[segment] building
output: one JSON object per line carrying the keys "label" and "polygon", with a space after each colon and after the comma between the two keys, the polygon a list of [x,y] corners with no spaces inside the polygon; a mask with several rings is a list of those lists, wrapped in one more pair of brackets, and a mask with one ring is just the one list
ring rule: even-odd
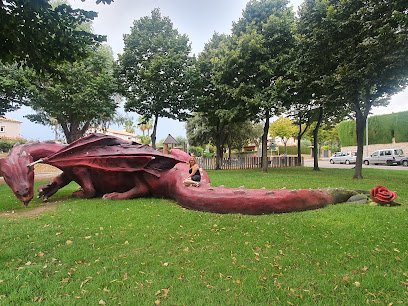
{"label": "building", "polygon": [[168,154],[169,154],[169,149],[173,147],[178,145],[178,143],[172,135],[168,134],[167,138],[164,140],[163,145],[163,153]]}
{"label": "building", "polygon": [[21,137],[21,123],[23,122],[13,119],[2,116],[0,116],[0,138],[2,139],[6,138],[7,139],[20,139]]}
{"label": "building", "polygon": [[106,129],[99,127],[91,127],[86,133],[86,135],[88,135],[92,133],[100,133],[106,135],[114,136],[120,138],[124,140],[130,141],[134,141],[138,142],[138,140],[137,135],[123,131],[115,130],[107,128]]}

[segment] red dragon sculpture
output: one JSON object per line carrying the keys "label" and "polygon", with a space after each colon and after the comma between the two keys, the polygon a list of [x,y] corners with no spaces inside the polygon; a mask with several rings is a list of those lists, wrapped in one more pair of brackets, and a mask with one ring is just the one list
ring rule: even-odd
{"label": "red dragon sculpture", "polygon": [[236,188],[216,187],[211,186],[208,174],[202,169],[202,179],[200,187],[185,187],[182,182],[188,174],[188,163],[189,155],[180,150],[172,149],[172,155],[160,153],[148,146],[137,143],[130,143],[115,137],[98,134],[93,134],[76,141],[67,146],[46,142],[14,146],[6,158],[0,160],[0,172],[18,199],[27,205],[34,195],[34,164],[40,162],[52,165],[64,171],[49,183],[38,188],[39,196],[46,200],[60,189],[72,181],[77,182],[83,189],[72,193],[76,197],[89,198],[101,196],[105,199],[126,199],[149,196],[174,199],[182,206],[190,209],[220,213],[265,214],[298,211],[320,208],[330,204],[341,203],[356,199],[363,200],[367,198],[358,191],[341,189],[319,190],[308,189],[298,190],[277,189],[277,190]]}

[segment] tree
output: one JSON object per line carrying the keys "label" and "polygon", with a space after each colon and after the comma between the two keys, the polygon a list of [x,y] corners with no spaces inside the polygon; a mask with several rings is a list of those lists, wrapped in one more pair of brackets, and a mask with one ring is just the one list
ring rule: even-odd
{"label": "tree", "polygon": [[159,9],[154,9],[149,17],[144,17],[135,21],[130,34],[124,35],[124,53],[119,58],[118,75],[123,85],[122,91],[127,100],[124,108],[128,111],[134,111],[148,119],[154,119],[153,131],[151,135],[153,149],[156,145],[156,135],[158,120],[161,116],[173,119],[184,120],[188,117],[188,110],[191,106],[192,97],[190,93],[191,79],[194,69],[194,58],[189,56],[191,48],[187,36],[179,34],[168,17],[162,17]]}
{"label": "tree", "polygon": [[[36,71],[56,73],[55,66],[65,61],[74,62],[89,55],[89,47],[96,45],[100,42],[106,40],[105,36],[95,35],[83,28],[84,24],[90,23],[98,14],[79,9],[72,9],[67,3],[44,0],[35,1],[17,0],[8,0],[0,2],[0,47],[1,83],[0,114],[17,109],[27,101],[30,90],[25,90],[28,85],[22,78],[25,73],[20,68],[21,66],[32,68]],[[3,74],[5,65],[9,72],[13,70],[6,83]],[[109,4],[112,0],[102,0],[103,3]]]}
{"label": "tree", "polygon": [[[262,128],[258,124],[254,124],[247,120],[248,121],[231,123],[223,128],[224,141],[221,146],[223,150],[220,152],[216,149],[216,159],[221,161],[218,169],[222,169],[222,161],[224,153],[224,148],[228,146],[229,152],[229,157],[230,157],[232,149],[236,149],[241,150],[242,146],[246,145],[251,141],[259,139],[262,133]],[[215,144],[217,141],[217,136],[219,132],[219,126],[209,124],[208,118],[201,113],[194,113],[194,115],[187,120],[186,128],[187,136],[190,145],[195,146],[205,146],[210,143]],[[220,153],[221,157],[217,158]]]}
{"label": "tree", "polygon": [[263,172],[267,172],[267,140],[269,128],[269,122],[272,115],[282,112],[282,105],[286,95],[288,85],[291,81],[288,75],[290,71],[289,67],[291,52],[294,46],[294,15],[291,9],[287,7],[288,1],[284,0],[252,0],[247,5],[240,20],[232,26],[235,39],[235,46],[230,56],[224,77],[225,83],[230,89],[233,96],[237,96],[244,100],[251,119],[264,122],[264,132],[262,138],[262,154]]}
{"label": "tree", "polygon": [[138,122],[137,126],[138,126],[141,131],[142,129],[143,136],[145,136],[145,132],[147,129],[147,135],[148,137],[150,133],[150,129],[152,129],[153,125],[153,120],[151,119],[146,119],[145,117],[141,116],[138,118]]}
{"label": "tree", "polygon": [[[115,114],[115,110],[117,106],[113,95],[117,89],[116,82],[113,76],[113,58],[111,49],[103,46],[93,51],[89,58],[70,64],[68,63],[56,66],[58,73],[57,75],[46,75],[40,78],[40,83],[30,102],[30,106],[38,113],[26,116],[31,121],[46,125],[51,125],[50,118],[55,118],[62,129],[68,143],[70,143],[82,137],[91,125],[99,125],[105,121],[111,120]],[[64,78],[60,78],[59,75],[64,75]]]}
{"label": "tree", "polygon": [[4,115],[7,112],[12,111],[18,109],[21,105],[29,102],[31,95],[30,93],[32,88],[32,84],[30,82],[30,78],[35,74],[31,71],[26,71],[21,67],[17,64],[2,64],[0,61],[0,116]]}
{"label": "tree", "polygon": [[131,119],[127,119],[129,120],[126,120],[124,127],[125,131],[128,133],[134,134],[135,132],[135,127],[132,120]]}
{"label": "tree", "polygon": [[216,148],[216,169],[222,169],[222,160],[227,137],[227,129],[232,124],[246,119],[246,112],[240,100],[229,93],[220,77],[226,73],[226,68],[231,50],[232,37],[215,33],[205,46],[203,52],[200,53],[197,62],[197,68],[199,75],[195,88],[196,90],[195,95],[197,98],[197,109],[198,114],[186,125],[189,129],[189,123],[200,121],[195,126],[197,132],[194,137],[191,133],[187,133],[189,140],[195,142],[195,139],[204,137],[205,141],[197,142],[203,145],[208,143],[210,139]]}
{"label": "tree", "polygon": [[337,120],[341,120],[350,113],[350,109],[345,101],[334,97],[342,96],[342,91],[335,84],[335,80],[333,74],[338,64],[336,33],[338,25],[331,17],[334,7],[339,0],[327,0],[323,1],[305,0],[298,12],[299,17],[296,24],[297,37],[296,44],[297,54],[294,68],[297,82],[295,89],[299,95],[298,102],[298,109],[303,109],[307,110],[304,114],[303,122],[315,122],[313,131],[314,147],[314,171],[320,170],[318,166],[318,136],[320,127],[327,122],[331,122]]}
{"label": "tree", "polygon": [[[284,144],[285,150],[285,154],[287,154],[287,143],[290,138],[295,136],[297,131],[296,132],[296,127],[293,123],[293,121],[286,117],[282,116],[281,115],[278,119],[271,124],[269,129],[269,133],[271,137],[280,137],[282,140]],[[300,147],[300,142],[299,145]]]}
{"label": "tree", "polygon": [[336,6],[331,12],[330,16],[338,26],[334,33],[338,60],[338,64],[333,74],[336,86],[344,93],[338,99],[345,101],[352,107],[356,118],[357,156],[354,179],[362,179],[362,163],[364,140],[364,133],[367,117],[372,107],[378,105],[386,105],[391,95],[404,89],[408,84],[408,41],[407,37],[408,29],[408,16],[407,12],[408,6],[405,0],[384,1],[380,0],[363,1],[359,0],[352,3],[339,1]]}
{"label": "tree", "polygon": [[151,137],[148,135],[145,136],[145,135],[141,136],[138,136],[139,139],[142,144],[145,144],[150,145],[151,143]]}
{"label": "tree", "polygon": [[246,121],[233,123],[227,127],[226,135],[227,134],[226,140],[226,144],[228,148],[228,158],[231,158],[231,152],[234,148],[241,152],[242,147],[247,145],[252,142],[259,144],[259,139],[261,139],[263,132],[263,126],[260,124],[254,124],[248,120]]}
{"label": "tree", "polygon": [[0,33],[0,60],[4,63],[11,63],[18,62],[23,65],[33,68],[38,71],[53,71],[53,66],[64,61],[74,62],[80,58],[88,56],[89,51],[88,46],[106,40],[104,36],[93,34],[80,29],[80,25],[90,21],[97,17],[97,13],[78,9],[72,9],[69,5],[63,4],[53,8],[48,0],[31,1],[21,0],[8,0],[0,2],[0,18],[1,22]]}

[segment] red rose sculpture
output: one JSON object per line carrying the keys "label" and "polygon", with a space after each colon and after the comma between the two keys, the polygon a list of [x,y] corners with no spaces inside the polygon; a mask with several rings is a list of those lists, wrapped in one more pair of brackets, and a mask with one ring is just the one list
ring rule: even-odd
{"label": "red rose sculpture", "polygon": [[396,199],[397,195],[394,191],[389,191],[386,187],[382,186],[376,186],[375,188],[371,189],[371,199],[375,202],[379,204],[387,204],[391,203]]}

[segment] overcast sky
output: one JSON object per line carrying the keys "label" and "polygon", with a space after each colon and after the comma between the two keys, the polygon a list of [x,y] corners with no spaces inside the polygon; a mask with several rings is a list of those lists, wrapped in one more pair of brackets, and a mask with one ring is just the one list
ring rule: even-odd
{"label": "overcast sky", "polygon": [[[134,21],[144,16],[150,16],[153,8],[160,8],[162,16],[168,16],[177,30],[182,34],[187,34],[191,42],[192,52],[196,55],[202,51],[205,43],[209,41],[214,32],[229,34],[232,26],[232,22],[239,19],[248,0],[115,0],[111,5],[95,4],[96,0],[87,0],[83,2],[79,0],[68,0],[73,7],[96,11],[100,14],[93,23],[94,32],[98,34],[107,35],[107,43],[112,47],[115,57],[123,51],[123,34],[129,34]],[[54,138],[54,133],[51,128],[32,123],[22,117],[26,114],[31,113],[27,107],[21,110],[6,114],[6,116],[23,121],[22,128],[22,137],[29,139],[45,140]],[[157,140],[163,139],[170,133],[173,137],[185,136],[184,123],[168,119],[160,118],[158,123]],[[408,89],[393,98],[389,106],[373,109],[372,114],[383,114],[408,110]],[[296,11],[302,0],[291,0],[290,3]],[[138,114],[132,113],[130,115],[137,121]],[[136,134],[141,134],[141,131],[136,131]],[[111,128],[122,129],[116,126]]]}

